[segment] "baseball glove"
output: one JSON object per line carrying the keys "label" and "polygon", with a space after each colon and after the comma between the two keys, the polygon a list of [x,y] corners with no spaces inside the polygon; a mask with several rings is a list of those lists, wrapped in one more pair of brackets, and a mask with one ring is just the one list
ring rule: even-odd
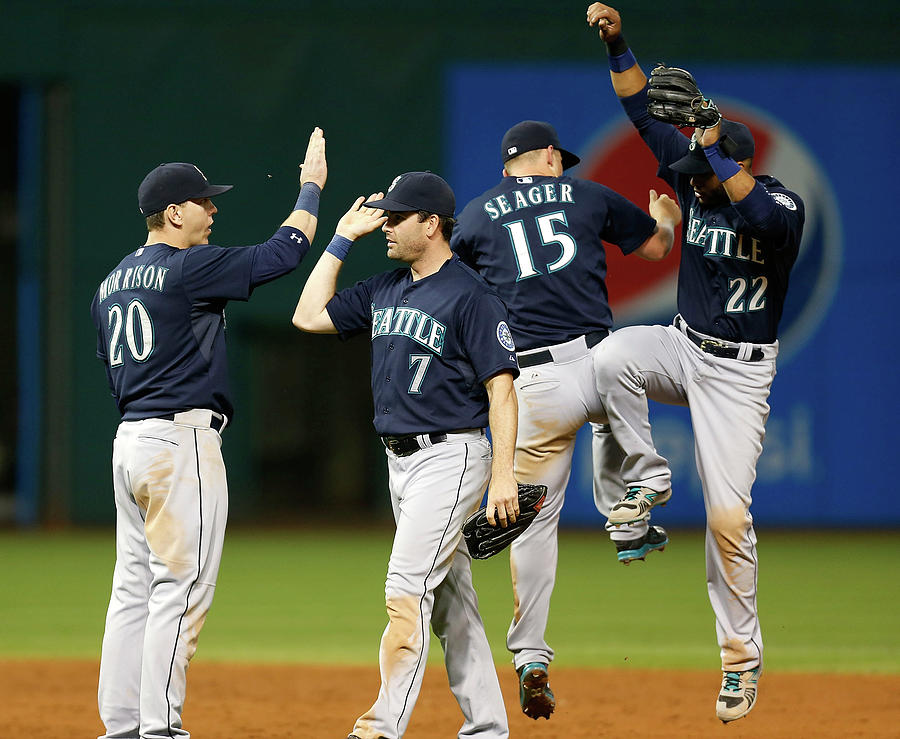
{"label": "baseball glove", "polygon": [[509,523],[504,529],[499,523],[494,527],[487,521],[486,506],[471,514],[463,523],[462,530],[467,547],[472,557],[476,559],[486,559],[500,552],[525,531],[537,515],[545,501],[547,490],[546,485],[538,485],[518,483],[519,505],[519,513],[515,522]]}
{"label": "baseball glove", "polygon": [[712,100],[704,97],[692,75],[684,69],[659,65],[652,70],[649,85],[647,111],[655,119],[681,127],[711,128],[720,121],[721,115]]}

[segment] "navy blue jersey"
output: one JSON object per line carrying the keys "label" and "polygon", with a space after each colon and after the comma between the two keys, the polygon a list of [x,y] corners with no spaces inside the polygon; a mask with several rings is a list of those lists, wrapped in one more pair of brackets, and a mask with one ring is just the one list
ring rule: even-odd
{"label": "navy blue jersey", "polygon": [[280,227],[268,241],[254,246],[226,248],[201,244],[183,250],[164,244],[144,245],[124,258],[101,283],[91,304],[91,314],[98,333],[97,356],[105,362],[109,382],[123,420],[150,418],[194,408],[210,409],[232,418],[234,411],[230,398],[225,343],[225,306],[228,300],[247,300],[254,288],[293,270],[310,248],[306,236],[294,227]]}
{"label": "navy blue jersey", "polygon": [[336,294],[327,305],[328,314],[343,339],[367,329],[372,340],[372,389],[375,412],[374,425],[379,435],[422,434],[488,426],[488,397],[483,382],[505,370],[518,377],[519,372],[505,305],[483,280],[454,256],[432,275],[413,281],[409,267],[374,276]]}
{"label": "navy blue jersey", "polygon": [[450,245],[462,260],[480,273],[508,306],[512,331],[519,351],[561,343],[596,330],[612,328],[612,317],[605,280],[607,269],[604,240],[617,245],[625,255],[633,252],[653,234],[656,221],[631,202],[603,185],[566,176],[504,177],[497,186],[471,201],[459,215]]}
{"label": "navy blue jersey", "polygon": [[770,343],[775,341],[787,291],[790,271],[798,255],[805,215],[804,205],[800,197],[770,176],[756,176],[756,186],[742,201],[709,208],[701,206],[690,184],[690,176],[673,171],[668,166],[688,153],[690,140],[675,127],[652,118],[646,113],[647,91],[647,86],[641,92],[621,100],[626,112],[659,162],[658,175],[672,186],[679,200],[683,212],[681,260],[678,281],[678,310],[691,327],[700,332],[733,342]]}

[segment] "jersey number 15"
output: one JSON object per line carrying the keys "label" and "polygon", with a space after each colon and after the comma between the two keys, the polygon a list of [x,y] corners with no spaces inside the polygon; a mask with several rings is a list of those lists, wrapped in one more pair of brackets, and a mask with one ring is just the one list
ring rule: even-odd
{"label": "jersey number 15", "polygon": [[[574,258],[577,252],[577,245],[573,237],[564,231],[557,232],[554,225],[558,222],[568,226],[565,211],[557,211],[536,217],[535,221],[543,247],[556,243],[560,249],[560,255],[555,261],[547,265],[548,274],[566,267]],[[529,241],[523,219],[503,224],[510,236],[519,272],[517,281],[542,274],[535,266]]]}

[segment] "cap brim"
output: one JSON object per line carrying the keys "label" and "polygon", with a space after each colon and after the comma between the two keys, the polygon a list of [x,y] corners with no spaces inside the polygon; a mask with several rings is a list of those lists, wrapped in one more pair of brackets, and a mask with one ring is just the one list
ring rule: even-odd
{"label": "cap brim", "polygon": [[390,198],[385,198],[378,200],[368,201],[363,203],[364,207],[381,209],[385,211],[402,212],[406,212],[423,210],[447,217],[453,218],[453,213],[443,213],[426,208],[415,206]]}
{"label": "cap brim", "polygon": [[387,211],[392,211],[401,212],[418,210],[418,208],[391,198],[381,198],[383,199],[368,201],[363,203],[363,207],[375,208]]}
{"label": "cap brim", "polygon": [[669,169],[684,174],[692,175],[701,174],[711,174],[713,171],[705,155],[701,151],[699,155],[689,151],[687,155],[669,165]]}
{"label": "cap brim", "polygon": [[210,185],[197,194],[190,197],[194,198],[207,198],[216,196],[224,193],[232,189],[234,185]]}
{"label": "cap brim", "polygon": [[560,152],[562,160],[562,165],[564,170],[568,169],[580,163],[580,158],[574,154],[570,152],[560,148]]}

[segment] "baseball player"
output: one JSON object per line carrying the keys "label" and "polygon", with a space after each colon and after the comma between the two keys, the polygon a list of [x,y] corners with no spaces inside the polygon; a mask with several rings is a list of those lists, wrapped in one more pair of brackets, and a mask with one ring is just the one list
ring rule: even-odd
{"label": "baseball player", "polygon": [[614,524],[639,520],[671,493],[669,464],[653,449],[646,398],[689,407],[695,436],[695,452],[707,514],[706,557],[708,590],[715,617],[724,675],[715,713],[724,723],[744,717],[755,704],[763,650],[756,601],[757,566],[756,539],[749,510],[756,466],[761,450],[769,408],[767,402],[778,352],[777,329],[787,290],[789,273],[798,254],[804,220],[804,202],[771,176],[751,174],[755,143],[747,126],[723,119],[687,138],[675,127],[648,115],[648,81],[624,40],[619,12],[596,2],[587,8],[587,20],[607,45],[613,87],[628,116],[659,162],[658,174],[676,190],[684,218],[678,288],[678,313],[672,325],[632,327],[614,333],[595,358],[601,391],[614,437],[595,435],[596,444],[619,442],[623,463],[619,474],[627,491],[608,518]]}
{"label": "baseball player", "polygon": [[187,668],[212,601],[221,557],[228,505],[226,475],[221,450],[221,432],[233,418],[226,364],[224,308],[228,300],[247,300],[256,287],[292,271],[307,252],[316,229],[319,195],[327,177],[324,134],[316,127],[311,136],[302,169],[300,193],[295,208],[270,239],[258,245],[228,249],[208,244],[216,208],[211,199],[231,189],[232,185],[212,185],[194,164],[164,163],[150,172],[138,188],[139,207],[147,222],[147,242],[127,255],[101,282],[90,310],[98,334],[97,355],[104,363],[109,384],[122,417],[113,446],[113,479],[117,517],[116,563],[102,647],[98,701],[106,737],[155,739],[190,736],[182,726]]}
{"label": "baseball player", "polygon": [[[516,399],[512,381],[519,373],[505,305],[483,280],[451,253],[449,242],[455,209],[454,193],[443,179],[430,172],[409,172],[396,177],[384,198],[380,192],[364,203],[360,197],[339,222],[335,235],[309,277],[294,313],[293,324],[304,331],[341,334],[342,339],[364,331],[371,335],[374,425],[384,444],[396,531],[384,590],[389,621],[380,646],[381,687],[375,705],[358,719],[350,736],[357,739],[398,738],[404,734],[421,685],[429,645],[428,622],[443,645],[450,686],[466,719],[459,736],[508,737],[507,716],[472,582],[471,561],[460,530],[464,519],[478,507],[489,480],[488,511],[491,524],[513,522],[518,512],[518,494],[512,464],[516,424]],[[335,294],[337,276],[354,240],[380,226],[387,239],[387,255],[409,266],[372,277]],[[484,432],[490,424],[494,454]]]}
{"label": "baseball player", "polygon": [[[520,700],[523,713],[533,718],[550,718],[556,700],[549,686],[548,665],[555,654],[544,639],[557,562],[557,526],[571,467],[576,431],[588,421],[606,422],[591,359],[613,325],[607,299],[605,240],[614,243],[625,253],[656,261],[669,254],[680,214],[677,204],[667,196],[650,191],[650,215],[605,186],[562,174],[580,160],[561,147],[556,131],[548,122],[522,121],[507,131],[502,141],[503,178],[499,184],[472,200],[460,214],[451,245],[463,261],[477,270],[507,304],[521,372],[515,383],[519,406],[518,433],[515,454],[516,480],[548,485],[547,499],[531,526],[510,546],[515,609],[507,639],[520,682]],[[666,546],[665,530],[642,521],[612,533],[620,561],[627,562]]]}

